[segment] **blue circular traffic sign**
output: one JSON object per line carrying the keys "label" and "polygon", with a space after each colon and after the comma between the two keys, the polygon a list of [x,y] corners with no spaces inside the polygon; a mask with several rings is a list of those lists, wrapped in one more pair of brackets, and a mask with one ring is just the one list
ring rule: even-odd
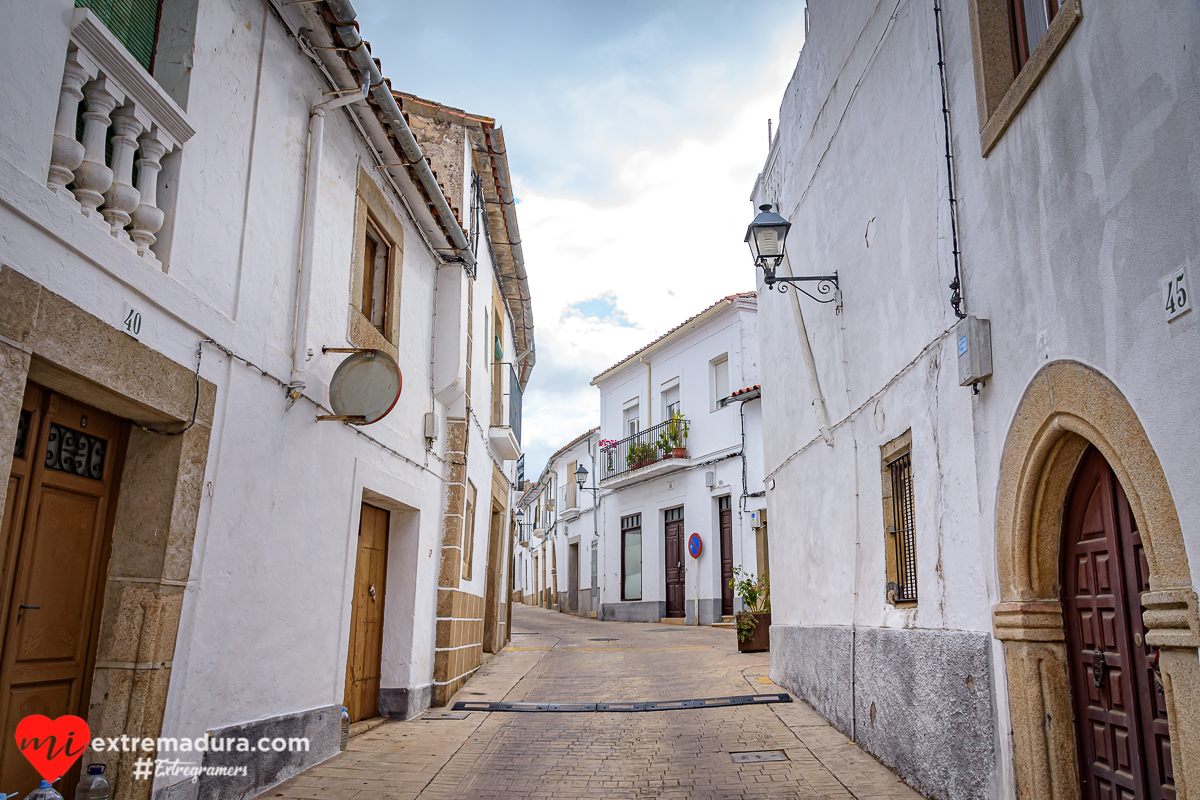
{"label": "blue circular traffic sign", "polygon": [[698,533],[692,533],[688,542],[688,549],[690,554],[693,558],[697,558],[701,555],[703,548],[702,539]]}

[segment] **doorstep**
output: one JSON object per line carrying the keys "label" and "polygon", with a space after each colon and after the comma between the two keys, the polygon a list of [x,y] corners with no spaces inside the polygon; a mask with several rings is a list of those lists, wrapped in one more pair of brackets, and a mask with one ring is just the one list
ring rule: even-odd
{"label": "doorstep", "polygon": [[374,729],[387,721],[387,717],[377,716],[372,718],[356,722],[350,725],[349,732],[350,739]]}
{"label": "doorstep", "polygon": [[675,618],[668,618],[664,617],[659,619],[659,624],[681,625],[685,625],[685,619],[681,617]]}
{"label": "doorstep", "polygon": [[716,622],[712,623],[712,627],[717,628],[727,628],[731,629],[736,628],[736,623],[732,622],[727,622],[723,621],[721,622]]}
{"label": "doorstep", "polygon": [[589,612],[588,614],[588,618],[593,619],[598,619],[598,612]]}

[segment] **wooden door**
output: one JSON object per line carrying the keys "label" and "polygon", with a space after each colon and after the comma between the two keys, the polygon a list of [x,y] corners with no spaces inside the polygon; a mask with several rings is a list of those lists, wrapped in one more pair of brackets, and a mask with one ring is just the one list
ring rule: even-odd
{"label": "wooden door", "polygon": [[358,538],[344,702],[352,722],[377,716],[380,681],[383,621],[388,539],[390,516],[388,511],[363,503]]}
{"label": "wooden door", "polygon": [[685,616],[685,605],[684,532],[683,507],[664,511],[665,534],[666,618],[680,618]]}
{"label": "wooden door", "polygon": [[1148,574],[1139,536],[1124,493],[1108,463],[1096,449],[1090,448],[1079,467],[1067,501],[1062,562],[1062,590],[1083,798],[1094,800],[1175,798],[1166,720],[1141,617],[1140,591],[1148,585]]}
{"label": "wooden door", "polygon": [[722,615],[733,615],[734,592],[730,582],[733,577],[733,555],[731,499],[728,495],[718,500],[719,513],[722,601]]}
{"label": "wooden door", "polygon": [[[0,772],[6,790],[26,793],[37,786],[39,777],[15,746],[14,733],[19,720],[34,713],[56,718],[67,713],[87,717],[107,563],[126,428],[117,418],[30,384],[25,393],[6,502],[0,567],[4,632],[0,663],[0,720],[4,720],[0,744]],[[70,798],[78,771],[72,770],[64,784],[64,794]]]}

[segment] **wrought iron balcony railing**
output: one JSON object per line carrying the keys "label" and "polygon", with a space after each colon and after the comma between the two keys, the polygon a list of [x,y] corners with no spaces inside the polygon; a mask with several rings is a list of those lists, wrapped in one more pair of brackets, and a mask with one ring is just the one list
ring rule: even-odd
{"label": "wrought iron balcony railing", "polygon": [[510,427],[519,445],[521,441],[522,406],[523,396],[517,373],[513,365],[506,362],[497,362],[492,364],[492,383],[493,391],[491,417],[491,427]]}
{"label": "wrought iron balcony railing", "polygon": [[666,459],[687,457],[687,440],[689,421],[682,417],[676,417],[639,432],[601,449],[599,462],[600,480],[606,480],[626,474]]}

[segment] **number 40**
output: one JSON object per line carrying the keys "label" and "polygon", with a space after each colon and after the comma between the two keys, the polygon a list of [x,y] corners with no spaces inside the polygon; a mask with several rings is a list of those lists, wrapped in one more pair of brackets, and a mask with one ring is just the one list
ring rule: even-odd
{"label": "number 40", "polygon": [[1190,296],[1188,291],[1186,271],[1184,267],[1180,269],[1162,281],[1164,308],[1167,321],[1172,320],[1190,309]]}

